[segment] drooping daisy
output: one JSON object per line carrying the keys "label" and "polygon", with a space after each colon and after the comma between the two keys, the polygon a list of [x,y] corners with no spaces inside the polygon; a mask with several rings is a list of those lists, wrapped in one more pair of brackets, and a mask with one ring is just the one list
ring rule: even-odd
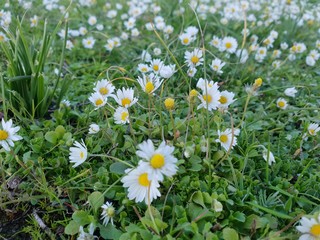
{"label": "drooping daisy", "polygon": [[104,98],[106,98],[110,96],[114,91],[115,88],[111,82],[105,79],[104,79],[97,81],[93,90],[100,93]]}
{"label": "drooping daisy", "polygon": [[88,49],[92,49],[95,43],[95,39],[93,37],[89,37],[82,40],[82,42],[83,46]]}
{"label": "drooping daisy", "polygon": [[202,54],[202,50],[198,48],[196,48],[191,52],[186,51],[185,54],[185,61],[189,67],[195,67],[201,65],[202,65],[203,61]]}
{"label": "drooping daisy", "polygon": [[174,64],[172,65],[163,65],[159,72],[161,77],[168,79],[169,78],[175,73],[175,66]]}
{"label": "drooping daisy", "polygon": [[152,73],[148,75],[143,74],[142,78],[140,77],[139,76],[137,80],[144,92],[148,93],[146,94],[151,94],[156,90],[158,89],[161,84],[162,84],[163,80],[159,80],[161,79],[156,75]]}
{"label": "drooping daisy", "polygon": [[100,129],[99,125],[98,125],[94,123],[92,123],[91,125],[90,123],[89,130],[89,134],[95,134],[99,132],[100,130]]}
{"label": "drooping daisy", "polygon": [[237,40],[235,38],[231,37],[224,37],[222,41],[221,42],[219,50],[223,52],[224,51],[228,52],[229,53],[235,53],[237,49],[238,45]]}
{"label": "drooping daisy", "polygon": [[296,92],[297,94],[297,89],[296,91],[295,87],[293,87],[285,89],[284,93],[286,96],[295,97]]}
{"label": "drooping daisy", "polygon": [[103,219],[103,225],[107,225],[109,222],[110,221],[112,225],[114,225],[113,220],[114,215],[115,217],[115,209],[112,204],[113,203],[111,203],[107,201],[106,203],[101,206],[101,207],[103,210],[101,214],[101,219]]}
{"label": "drooping daisy", "polygon": [[265,161],[268,161],[268,164],[271,165],[275,162],[275,159],[273,154],[270,150],[269,152],[268,149],[264,148],[263,153],[262,151],[262,155]]}
{"label": "drooping daisy", "polygon": [[216,142],[219,142],[223,148],[227,151],[228,151],[230,147],[231,149],[237,144],[237,140],[236,136],[238,136],[240,132],[240,130],[238,129],[234,129],[233,140],[232,139],[232,129],[229,129],[229,128],[222,132],[221,133],[219,129],[218,132],[218,139],[216,139]]}
{"label": "drooping daisy", "polygon": [[134,104],[138,101],[138,99],[134,97],[134,90],[131,88],[125,89],[123,86],[122,90],[120,89],[117,90],[116,95],[112,94],[111,96],[115,99],[118,104],[123,107],[128,108]]}
{"label": "drooping daisy", "polygon": [[282,98],[279,98],[276,103],[278,108],[282,109],[286,109],[288,105],[286,100]]}
{"label": "drooping daisy", "polygon": [[215,84],[211,79],[210,81],[202,78],[200,78],[197,83],[196,87],[200,88],[203,92],[204,91],[209,88],[212,88]]}
{"label": "drooping daisy", "polygon": [[220,104],[219,99],[220,101],[221,94],[218,89],[218,86],[216,82],[212,87],[205,89],[204,89],[202,94],[197,96],[200,99],[201,103],[196,109],[207,108],[209,112],[210,111],[217,109]]}
{"label": "drooping daisy", "polygon": [[161,195],[158,189],[160,185],[157,179],[150,179],[148,175],[148,169],[145,169],[145,167],[138,166],[137,168],[133,169],[126,169],[125,172],[127,175],[122,178],[121,181],[123,184],[123,186],[128,188],[128,198],[131,200],[135,199],[136,203],[140,202],[145,201],[146,204],[150,203],[155,199]]}
{"label": "drooping daisy", "polygon": [[89,98],[89,99],[93,104],[95,106],[95,110],[96,110],[101,107],[103,107],[106,103],[106,98],[103,96],[98,92],[93,92],[95,93],[92,93],[90,97]]}
{"label": "drooping daisy", "polygon": [[129,114],[128,109],[120,106],[120,107],[117,108],[114,114],[114,120],[116,124],[124,124],[129,123]]}
{"label": "drooping daisy", "polygon": [[318,217],[309,218],[305,217],[302,217],[300,221],[300,224],[302,225],[296,226],[296,228],[297,230],[302,233],[302,234],[299,239],[300,240],[319,240],[320,236],[320,215],[318,215]]}
{"label": "drooping daisy", "polygon": [[222,61],[218,58],[217,58],[213,60],[212,61],[212,62],[210,66],[211,69],[219,74],[221,74],[224,72],[221,70],[222,68],[225,64],[226,63]]}
{"label": "drooping daisy", "polygon": [[5,121],[2,117],[2,129],[0,129],[0,144],[6,151],[10,151],[10,147],[14,147],[14,141],[17,141],[22,139],[22,137],[16,134],[20,129],[20,127],[19,126],[13,127],[12,120],[11,118],[9,121],[5,122]]}
{"label": "drooping daisy", "polygon": [[74,168],[78,166],[84,162],[87,158],[88,153],[87,152],[87,148],[83,140],[82,138],[80,144],[77,140],[76,142],[75,140],[74,147],[70,147],[70,152],[69,159],[71,163],[75,163],[74,164],[72,167]]}
{"label": "drooping daisy", "polygon": [[231,92],[224,90],[226,91],[222,91],[221,94],[219,101],[220,103],[218,107],[220,109],[228,109],[229,105],[233,103],[236,100],[234,99],[233,99],[235,95],[233,92]]}
{"label": "drooping daisy", "polygon": [[320,130],[319,124],[313,123],[311,123],[308,127],[308,131],[310,135],[315,136]]}
{"label": "drooping daisy", "polygon": [[148,162],[142,162],[138,164],[148,170],[149,179],[155,178],[162,182],[165,176],[172,177],[177,171],[177,159],[173,155],[174,147],[166,145],[167,144],[163,141],[157,149],[155,149],[152,141],[149,139],[145,141],[138,145],[138,150],[136,154]]}
{"label": "drooping daisy", "polygon": [[188,76],[190,77],[194,77],[195,73],[196,75],[197,69],[194,67],[189,67],[188,71],[187,72]]}

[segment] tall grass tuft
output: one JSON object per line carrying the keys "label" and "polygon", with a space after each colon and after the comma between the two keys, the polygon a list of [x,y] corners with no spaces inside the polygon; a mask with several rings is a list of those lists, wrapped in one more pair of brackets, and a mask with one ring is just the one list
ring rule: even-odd
{"label": "tall grass tuft", "polygon": [[[60,64],[59,73],[51,83],[45,80],[44,73],[44,68],[47,63],[50,48],[53,40],[63,21],[61,19],[52,33],[48,33],[47,24],[45,20],[42,37],[34,42],[27,38],[26,32],[23,28],[22,23],[18,18],[10,29],[3,29],[6,33],[8,40],[1,43],[1,47],[6,59],[6,74],[5,78],[6,97],[13,112],[19,112],[22,116],[27,117],[32,119],[37,118],[43,118],[48,112],[49,107],[53,104],[54,99],[57,106],[66,92],[68,85],[64,82],[58,94],[57,91],[60,80],[60,75],[64,58],[66,39],[64,42],[60,60]],[[67,21],[65,25],[66,34],[67,36],[68,28]]]}

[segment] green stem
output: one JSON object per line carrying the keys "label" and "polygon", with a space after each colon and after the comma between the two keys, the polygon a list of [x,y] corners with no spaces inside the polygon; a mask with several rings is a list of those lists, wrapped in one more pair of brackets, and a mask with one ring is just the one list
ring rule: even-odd
{"label": "green stem", "polygon": [[111,159],[122,163],[130,167],[130,168],[134,168],[134,166],[127,162],[116,157],[104,154],[91,154],[88,156],[93,157],[106,157]]}

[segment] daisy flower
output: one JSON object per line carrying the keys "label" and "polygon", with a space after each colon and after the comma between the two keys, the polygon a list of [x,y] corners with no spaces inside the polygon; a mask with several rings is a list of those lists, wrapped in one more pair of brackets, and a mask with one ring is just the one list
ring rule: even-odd
{"label": "daisy flower", "polygon": [[95,225],[92,223],[90,223],[89,228],[89,232],[84,232],[83,226],[80,226],[79,229],[79,235],[77,239],[78,240],[84,240],[93,239],[97,239],[98,237],[93,235],[95,230]]}
{"label": "daisy flower", "polygon": [[195,67],[201,65],[202,65],[203,60],[202,55],[202,50],[198,48],[196,48],[191,52],[186,51],[185,54],[185,61],[189,67]]}
{"label": "daisy flower", "polygon": [[288,105],[286,100],[282,98],[279,98],[276,103],[278,108],[282,109],[286,109]]}
{"label": "daisy flower", "polygon": [[30,17],[31,26],[30,24],[31,27],[36,27],[38,24],[38,16],[34,15],[31,19]]}
{"label": "daisy flower", "polygon": [[207,108],[209,112],[210,111],[217,109],[220,104],[219,99],[220,101],[221,94],[218,89],[218,87],[217,82],[211,87],[210,87],[203,91],[202,95],[198,95],[198,97],[201,101],[201,104],[196,109]]}
{"label": "daisy flower", "polygon": [[188,76],[190,77],[194,77],[195,73],[196,75],[197,69],[194,67],[189,67],[188,71],[187,72]]}
{"label": "daisy flower", "polygon": [[22,137],[16,134],[20,129],[20,127],[19,126],[13,127],[12,120],[11,118],[9,121],[5,122],[5,121],[2,117],[2,129],[0,129],[0,144],[6,151],[10,151],[10,147],[14,147],[14,141],[17,141],[22,139]]}
{"label": "daisy flower", "polygon": [[150,71],[150,69],[148,65],[143,63],[140,63],[138,66],[138,71],[140,71],[142,73],[146,73]]}
{"label": "daisy flower", "polygon": [[223,52],[223,51],[227,51],[229,53],[235,53],[237,49],[238,45],[238,44],[236,39],[232,37],[224,37],[222,41],[221,42],[219,50]]}
{"label": "daisy flower", "polygon": [[106,98],[111,95],[114,91],[115,88],[112,83],[105,79],[99,80],[101,81],[96,82],[95,86],[93,90],[96,92],[98,92],[105,98]]}
{"label": "daisy flower", "polygon": [[138,166],[137,168],[133,169],[126,169],[125,172],[127,175],[122,178],[121,181],[122,182],[124,187],[128,188],[128,198],[131,200],[135,199],[136,203],[140,202],[145,201],[146,204],[150,203],[156,198],[161,196],[161,195],[158,189],[160,185],[157,180],[158,179],[150,179],[148,175],[148,169],[145,169],[145,167]]}
{"label": "daisy flower", "polygon": [[218,132],[218,139],[216,139],[216,142],[219,142],[223,148],[227,151],[228,151],[230,147],[231,149],[237,144],[237,140],[236,136],[238,136],[240,132],[240,130],[238,129],[234,129],[234,133],[233,140],[232,142],[232,129],[229,129],[229,128],[222,132],[221,133],[219,129]]}
{"label": "daisy flower", "polygon": [[154,59],[150,61],[150,70],[151,68],[154,73],[158,73],[162,67],[163,66],[163,62],[159,59]]}
{"label": "daisy flower", "polygon": [[92,26],[96,24],[97,22],[97,18],[94,16],[90,16],[88,20],[88,24]]}
{"label": "daisy flower", "polygon": [[93,37],[89,37],[82,40],[82,42],[83,46],[88,49],[92,49],[95,43],[95,39]]}
{"label": "daisy flower", "polygon": [[172,177],[177,171],[177,159],[173,155],[174,147],[169,146],[163,141],[157,149],[155,149],[152,141],[149,139],[145,141],[138,145],[138,150],[136,154],[148,162],[141,162],[138,164],[144,168],[144,169],[148,169],[148,173],[149,179],[158,179],[161,183],[165,176]]}
{"label": "daisy flower", "polygon": [[93,104],[96,108],[94,109],[96,110],[101,107],[102,107],[106,104],[106,100],[105,97],[103,97],[99,92],[96,92],[92,93],[90,97],[89,98],[89,99]]}
{"label": "daisy flower", "polygon": [[213,36],[212,40],[208,43],[214,47],[219,48],[219,47],[221,43],[221,39],[216,36]]}
{"label": "daisy flower", "polygon": [[265,161],[268,161],[268,164],[271,165],[275,162],[275,159],[273,153],[264,147],[264,149],[262,153],[262,156]]}
{"label": "daisy flower", "polygon": [[134,98],[134,90],[131,88],[125,89],[123,86],[122,90],[118,89],[115,96],[114,94],[111,95],[119,105],[123,107],[128,108],[137,102],[139,100],[136,98]]}
{"label": "daisy flower", "polygon": [[196,87],[200,88],[203,92],[204,91],[209,88],[211,88],[215,85],[214,84],[212,80],[211,81],[201,78],[200,78],[197,83]]}
{"label": "daisy flower", "polygon": [[313,123],[312,123],[308,126],[308,130],[309,134],[315,136],[320,129],[319,124]]}
{"label": "daisy flower", "polygon": [[222,61],[218,58],[217,58],[213,60],[212,61],[212,62],[210,66],[211,69],[219,74],[221,74],[224,72],[221,70],[222,68],[225,64],[226,63]]}
{"label": "daisy flower", "polygon": [[162,66],[162,69],[161,67],[159,74],[160,72],[160,76],[167,79],[171,77],[175,72],[175,66],[174,64],[172,65],[166,65]]}
{"label": "daisy flower", "polygon": [[302,217],[300,221],[300,225],[296,227],[297,230],[302,233],[302,234],[299,239],[300,240],[318,240],[320,237],[320,216],[319,214],[317,218],[312,218]]}
{"label": "daisy flower", "polygon": [[101,214],[101,219],[103,219],[103,224],[106,225],[109,223],[109,220],[113,226],[114,225],[113,220],[114,215],[115,217],[115,209],[112,204],[113,203],[111,203],[107,201],[106,203],[101,206],[101,207],[103,210]]}
{"label": "daisy flower", "polygon": [[188,33],[184,33],[180,35],[179,38],[180,40],[182,45],[186,45],[186,46],[190,44],[190,43],[194,41],[194,37],[190,34]]}
{"label": "daisy flower", "polygon": [[70,147],[70,152],[69,159],[71,163],[75,163],[74,164],[72,167],[74,168],[78,166],[84,162],[87,158],[88,153],[87,152],[87,148],[83,140],[82,138],[80,144],[77,140],[76,142],[75,140],[74,147]]}
{"label": "daisy flower", "polygon": [[143,74],[142,78],[140,77],[139,76],[137,80],[144,92],[148,93],[146,94],[151,94],[156,90],[158,89],[161,84],[162,84],[163,80],[160,80],[160,78],[152,73],[148,75],[145,75]]}
{"label": "daisy flower", "polygon": [[219,101],[220,103],[218,107],[218,108],[223,109],[228,109],[229,105],[231,104],[236,100],[234,99],[233,99],[235,95],[235,94],[231,92],[224,90],[226,91],[222,91],[221,94]]}
{"label": "daisy flower", "polygon": [[127,108],[122,107],[118,107],[115,112],[114,115],[114,120],[116,124],[124,124],[129,123],[129,113],[127,109]]}
{"label": "daisy flower", "polygon": [[90,123],[89,130],[89,134],[95,134],[99,132],[100,130],[100,129],[99,125],[98,125],[94,123],[92,123],[91,125]]}

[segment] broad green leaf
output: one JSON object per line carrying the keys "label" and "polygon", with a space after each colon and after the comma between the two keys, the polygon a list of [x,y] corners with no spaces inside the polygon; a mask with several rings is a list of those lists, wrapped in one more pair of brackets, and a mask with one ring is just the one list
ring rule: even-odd
{"label": "broad green leaf", "polygon": [[96,211],[102,206],[104,202],[104,198],[102,194],[103,193],[96,191],[98,192],[93,192],[88,198],[89,203],[92,208],[93,208],[95,212]]}
{"label": "broad green leaf", "polygon": [[50,131],[45,134],[45,139],[49,142],[53,144],[56,144],[59,137],[59,136],[56,132],[52,131]]}
{"label": "broad green leaf", "polygon": [[198,191],[194,194],[193,195],[192,199],[193,201],[194,202],[200,205],[204,208],[206,207],[204,203],[204,201],[203,197],[202,192]]}
{"label": "broad green leaf", "polygon": [[122,232],[116,228],[116,227],[111,224],[106,225],[108,226],[104,226],[100,224],[99,223],[100,235],[105,239],[113,239],[118,240],[122,234]]}
{"label": "broad green leaf", "polygon": [[245,222],[246,219],[245,214],[238,211],[232,214],[232,215],[234,218],[235,219],[240,222]]}
{"label": "broad green leaf", "polygon": [[65,231],[64,229],[65,234],[70,235],[74,235],[78,233],[79,232],[80,224],[73,220],[71,221],[70,221],[68,225],[65,227]]}
{"label": "broad green leaf", "polygon": [[82,210],[78,211],[75,211],[72,216],[72,219],[78,223],[79,225],[83,226],[90,223],[90,221],[89,214],[86,212]]}
{"label": "broad green leaf", "polygon": [[112,163],[110,166],[110,172],[118,174],[124,174],[126,168],[127,170],[128,166],[120,162],[114,162],[116,163]]}
{"label": "broad green leaf", "polygon": [[223,236],[224,240],[238,240],[239,238],[238,234],[234,229],[227,227],[225,229],[224,227],[222,234],[223,232]]}

